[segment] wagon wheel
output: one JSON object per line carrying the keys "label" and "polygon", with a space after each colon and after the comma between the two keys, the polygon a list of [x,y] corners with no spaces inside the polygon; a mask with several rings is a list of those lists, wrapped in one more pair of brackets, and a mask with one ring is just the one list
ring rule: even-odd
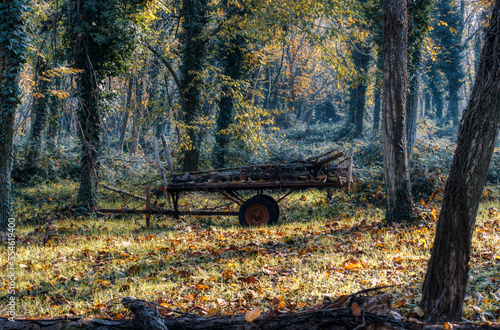
{"label": "wagon wheel", "polygon": [[265,198],[269,200],[273,205],[276,211],[276,218],[279,219],[280,214],[280,210],[278,204],[275,199],[271,196],[263,194],[262,194],[258,196],[260,196]]}
{"label": "wagon wheel", "polygon": [[258,195],[251,198],[244,202],[239,211],[239,220],[241,225],[246,227],[251,226],[262,226],[276,223],[278,218],[277,216],[275,207],[269,199]]}

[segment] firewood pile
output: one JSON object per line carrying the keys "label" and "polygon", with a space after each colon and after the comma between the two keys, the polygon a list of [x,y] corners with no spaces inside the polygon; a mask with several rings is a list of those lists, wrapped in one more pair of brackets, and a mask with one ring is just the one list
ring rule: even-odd
{"label": "firewood pile", "polygon": [[337,164],[331,163],[345,155],[341,152],[334,150],[321,155],[287,163],[258,165],[252,166],[220,169],[209,171],[187,173],[180,175],[172,175],[170,179],[170,184],[204,183],[257,182],[279,181],[283,182],[287,181],[308,182],[312,181],[345,183],[347,179],[347,172],[345,167],[341,167],[343,161]]}

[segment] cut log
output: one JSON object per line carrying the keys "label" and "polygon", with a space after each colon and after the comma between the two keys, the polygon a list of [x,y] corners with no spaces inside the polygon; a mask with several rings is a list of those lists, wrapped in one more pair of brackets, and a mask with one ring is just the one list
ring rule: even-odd
{"label": "cut log", "polygon": [[178,184],[187,183],[236,182],[245,181],[249,182],[254,181],[277,181],[298,180],[307,181],[311,180],[340,181],[338,177],[347,175],[347,169],[336,166],[329,165],[329,163],[343,156],[342,152],[310,163],[295,163],[262,165],[247,167],[221,169],[208,172],[185,173],[181,175],[175,175],[171,177],[171,184]]}

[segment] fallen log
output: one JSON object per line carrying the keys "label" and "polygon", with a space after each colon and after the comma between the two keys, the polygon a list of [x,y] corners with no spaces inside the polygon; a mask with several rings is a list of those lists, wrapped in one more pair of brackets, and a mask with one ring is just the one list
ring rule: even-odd
{"label": "fallen log", "polygon": [[118,189],[104,184],[101,184],[102,187],[111,191],[126,195],[131,197],[145,201],[146,201],[146,198],[138,195],[136,195],[127,191]]}
{"label": "fallen log", "polygon": [[[473,329],[500,330],[500,324],[488,323],[454,322],[443,323],[421,324],[413,322],[401,321],[367,312],[359,316],[353,315],[351,308],[342,308],[289,313],[272,316],[266,319],[269,314],[252,322],[246,322],[244,315],[228,316],[216,316],[208,317],[187,315],[171,318],[163,318],[164,325],[170,330],[182,329],[213,330],[225,329],[232,330],[262,329],[260,330],[281,329],[301,330],[338,329],[391,329],[398,330],[402,329],[423,330],[436,330],[447,329],[462,330]],[[146,328],[138,327],[134,319],[109,320],[105,319],[94,319],[75,317],[64,317],[37,319],[29,319],[15,318],[15,323],[4,317],[0,317],[0,329],[7,330],[38,329],[42,330],[57,329],[88,329],[111,330],[134,329],[140,330]],[[159,328],[147,328],[155,330]]]}

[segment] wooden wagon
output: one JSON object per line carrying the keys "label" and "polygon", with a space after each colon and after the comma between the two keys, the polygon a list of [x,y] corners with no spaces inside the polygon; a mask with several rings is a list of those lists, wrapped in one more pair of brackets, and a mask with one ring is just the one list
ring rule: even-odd
{"label": "wooden wagon", "polygon": [[[170,173],[168,182],[159,161],[156,140],[155,141],[157,164],[164,183],[158,190],[164,193],[169,200],[172,208],[166,209],[151,205],[150,188],[146,187],[146,197],[142,198],[126,192],[106,187],[109,189],[128,194],[146,201],[146,206],[144,210],[112,209],[101,209],[100,212],[109,213],[146,214],[146,225],[149,225],[150,215],[155,214],[169,215],[175,218],[186,215],[205,216],[218,215],[239,217],[239,221],[242,226],[262,226],[276,223],[280,214],[279,203],[293,191],[315,188],[345,189],[349,192],[352,181],[353,154],[351,149],[346,157],[342,152],[331,151],[323,155],[287,163],[259,165],[203,171],[180,174]],[[180,210],[179,202],[182,195],[190,192],[217,193],[239,205],[239,211],[197,210]],[[264,192],[270,190],[274,191],[279,190],[283,194],[277,200]],[[164,145],[171,172],[172,168],[168,147],[164,138]],[[244,197],[244,191],[255,191],[255,195],[248,199]],[[340,160],[337,164],[333,163]]]}

